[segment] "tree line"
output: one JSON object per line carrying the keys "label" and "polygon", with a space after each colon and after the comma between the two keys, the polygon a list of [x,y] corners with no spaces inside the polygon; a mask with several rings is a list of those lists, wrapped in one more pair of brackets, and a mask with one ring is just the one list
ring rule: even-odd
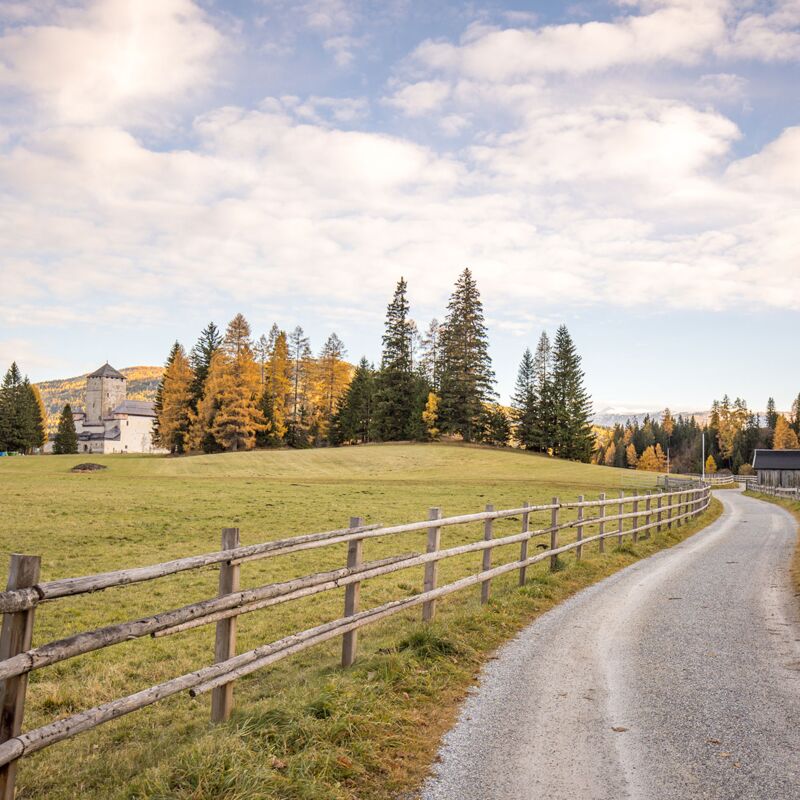
{"label": "tree line", "polygon": [[0,451],[7,452],[30,453],[44,446],[47,440],[47,414],[38,388],[30,382],[27,376],[23,377],[17,363],[13,362],[5,374],[0,389]]}
{"label": "tree line", "polygon": [[[559,329],[552,350],[544,334],[537,355],[541,368],[537,373],[531,372],[527,384],[509,411],[498,404],[480,291],[471,272],[466,268],[456,282],[442,322],[433,319],[422,334],[411,316],[407,282],[401,277],[386,310],[380,365],[376,367],[363,357],[354,369],[346,361],[346,349],[334,332],[315,358],[301,327],[287,334],[274,324],[269,334],[253,342],[250,326],[241,314],[234,317],[223,335],[212,322],[189,353],[178,343],[173,344],[156,397],[155,442],[173,453],[251,449],[255,447],[301,447],[412,440],[431,441],[447,435],[467,441],[501,445],[518,442],[521,447],[587,461],[591,453],[590,399],[584,388],[579,356],[565,326]],[[533,417],[541,422],[534,439],[531,426]]]}
{"label": "tree line", "polygon": [[156,418],[153,441],[173,453],[237,451],[263,447],[308,447],[327,443],[337,400],[350,381],[351,366],[345,361],[346,352],[343,343],[334,332],[329,336],[317,357],[313,357],[308,338],[299,325],[290,334],[273,325],[269,333],[253,340],[250,325],[242,314],[236,314],[222,334],[213,322],[206,327],[189,354],[178,341],[171,348],[156,395]]}
{"label": "tree line", "polygon": [[755,449],[795,449],[800,447],[800,393],[794,402],[789,417],[776,411],[774,399],[769,398],[764,418],[749,409],[742,398],[731,400],[728,395],[714,401],[706,424],[700,425],[693,417],[673,416],[667,407],[659,419],[646,416],[641,423],[636,419],[610,429],[600,436],[594,460],[604,465],[654,471],[666,471],[668,456],[671,473],[700,473],[703,468],[703,434],[705,438],[706,472],[725,469],[737,474],[750,473]]}

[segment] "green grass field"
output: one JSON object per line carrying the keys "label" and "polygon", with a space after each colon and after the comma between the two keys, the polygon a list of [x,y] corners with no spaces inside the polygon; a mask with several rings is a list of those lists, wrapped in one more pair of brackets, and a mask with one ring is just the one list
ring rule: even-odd
{"label": "green grass field", "polygon": [[[306,651],[237,683],[235,717],[223,727],[209,725],[209,700],[178,696],[21,761],[18,798],[164,798],[211,800],[389,798],[416,786],[483,659],[518,628],[575,590],[646,554],[680,540],[718,513],[717,506],[691,525],[600,556],[592,544],[579,564],[568,554],[561,572],[550,575],[542,564],[530,569],[528,586],[516,589],[516,573],[493,582],[493,602],[481,609],[476,588],[441,601],[436,624],[423,629],[417,608],[360,632],[358,664],[348,671],[337,668],[339,641]],[[350,515],[388,524],[426,519],[429,506],[441,506],[445,515],[480,511],[489,501],[502,508],[585,495],[653,487],[655,475],[563,462],[519,452],[452,445],[385,445],[331,450],[243,453],[184,458],[67,456],[0,459],[0,540],[4,560],[11,551],[42,555],[42,580],[145,564],[218,549],[221,527],[239,526],[243,544],[346,526]],[[142,639],[55,665],[32,674],[25,728],[31,728],[199,667],[213,661],[213,625],[162,639]],[[216,595],[217,571],[206,570],[49,604],[37,610],[34,645],[83,630],[168,609]],[[240,617],[238,648],[242,651],[342,615],[343,592],[338,590]],[[243,565],[242,588],[345,565],[344,545]],[[362,587],[362,609],[421,591],[421,567],[366,582]],[[425,532],[366,541],[364,559],[424,549]],[[439,585],[477,571],[480,554],[441,562]],[[442,547],[481,539],[480,525],[444,529]],[[70,474],[72,465],[90,459],[109,468],[93,474]],[[494,564],[515,560],[519,546],[495,549]],[[519,531],[519,519],[497,523],[495,536]]]}

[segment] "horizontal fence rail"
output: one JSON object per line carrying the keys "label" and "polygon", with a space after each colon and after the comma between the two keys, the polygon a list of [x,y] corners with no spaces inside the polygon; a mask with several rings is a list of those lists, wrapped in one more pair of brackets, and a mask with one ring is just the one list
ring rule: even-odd
{"label": "horizontal fence rail", "polygon": [[[489,505],[483,512],[442,518],[441,509],[431,509],[427,520],[391,526],[364,525],[362,518],[352,517],[349,527],[241,547],[238,528],[223,529],[222,550],[153,565],[40,583],[37,556],[13,555],[7,591],[0,593],[0,609],[4,613],[0,652],[0,679],[2,683],[3,723],[0,729],[0,800],[13,797],[16,764],[20,758],[184,691],[193,697],[212,692],[212,721],[223,721],[231,715],[234,681],[311,646],[342,636],[342,665],[349,666],[356,658],[358,629],[419,605],[425,622],[433,620],[438,599],[474,586],[481,588],[481,603],[489,600],[492,580],[516,571],[523,586],[528,567],[548,560],[552,571],[559,567],[558,556],[574,551],[579,560],[586,547],[594,542],[603,553],[606,539],[638,538],[679,525],[703,512],[710,504],[711,486],[694,482],[690,487],[671,491],[586,500],[563,502],[554,497],[551,503],[498,510]],[[163,637],[210,624],[216,624],[215,663],[167,681],[23,733],[22,726],[28,673],[87,653],[146,636]],[[209,567],[220,568],[219,596],[141,618],[113,624],[31,647],[35,608],[62,599]],[[236,621],[239,616],[341,587],[345,589],[344,616],[236,654]],[[244,589],[239,586],[242,563],[339,544],[347,544],[347,562],[344,567]],[[363,610],[359,607],[361,582],[415,567],[425,570],[422,592]],[[408,552],[363,562],[362,547],[365,540],[427,531],[426,552]],[[442,586],[437,586],[439,562],[469,553],[481,554],[481,570]],[[441,533],[447,527],[482,523],[483,536],[465,544],[441,548]],[[495,538],[494,522],[510,518],[522,519],[521,532]],[[519,544],[519,557],[508,563],[492,566],[494,549]],[[530,556],[527,544],[535,537],[546,537],[538,552]],[[550,519],[547,527],[533,528],[530,521],[535,513]],[[574,530],[576,540],[559,544],[559,533]]]}
{"label": "horizontal fence rail", "polygon": [[744,483],[748,490],[767,495],[777,497],[800,500],[800,487],[780,487],[767,484],[760,484],[755,480],[751,480]]}

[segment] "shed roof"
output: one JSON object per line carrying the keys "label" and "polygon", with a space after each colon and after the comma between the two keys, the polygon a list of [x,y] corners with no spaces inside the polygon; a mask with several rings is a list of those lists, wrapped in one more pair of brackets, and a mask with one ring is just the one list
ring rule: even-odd
{"label": "shed roof", "polygon": [[756,449],[754,455],[753,466],[756,469],[773,470],[800,470],[800,449],[786,450],[774,450]]}
{"label": "shed roof", "polygon": [[114,368],[107,362],[104,365],[88,375],[89,378],[96,377],[107,377],[126,380],[125,376]]}

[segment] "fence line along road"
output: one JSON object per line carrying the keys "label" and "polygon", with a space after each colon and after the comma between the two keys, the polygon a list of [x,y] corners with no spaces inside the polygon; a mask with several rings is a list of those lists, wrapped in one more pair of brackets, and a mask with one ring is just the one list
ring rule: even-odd
{"label": "fence line along road", "polygon": [[[562,502],[556,496],[551,503],[496,511],[490,504],[483,512],[442,518],[440,508],[431,509],[427,520],[392,526],[364,525],[362,518],[352,517],[349,527],[241,547],[238,528],[223,529],[221,550],[153,565],[39,583],[39,556],[12,554],[7,592],[0,592],[0,609],[4,614],[0,648],[0,669],[2,713],[0,720],[0,800],[13,800],[16,763],[22,757],[186,690],[192,696],[212,692],[212,721],[228,720],[233,706],[234,680],[317,644],[342,636],[342,666],[349,666],[356,658],[358,629],[421,604],[424,622],[435,619],[437,599],[479,585],[482,604],[489,600],[492,579],[517,571],[522,586],[529,566],[549,560],[551,571],[558,568],[558,555],[573,551],[579,560],[585,548],[595,542],[602,553],[607,538],[632,539],[681,524],[705,511],[710,502],[711,486],[694,482],[688,489],[609,498],[603,493],[598,500]],[[214,664],[23,733],[22,726],[29,672],[93,651],[146,636],[163,637],[208,624],[216,624]],[[139,619],[112,624],[31,648],[35,610],[40,604],[211,566],[220,566],[219,596]],[[236,619],[241,615],[345,586],[344,616],[236,655]],[[298,577],[290,580],[243,589],[239,588],[242,563],[347,543],[347,564],[341,568]],[[361,581],[415,567],[424,568],[423,592],[362,611],[359,607]],[[364,563],[361,549],[366,539],[395,536],[427,530],[426,553],[402,553]],[[471,553],[482,555],[478,572],[437,587],[439,561]],[[442,528],[481,523],[483,535],[471,543],[441,549]],[[519,544],[519,557],[509,563],[492,566],[493,549]],[[521,532],[495,538],[494,522],[511,518],[522,518]],[[531,530],[531,514],[549,515],[549,526]],[[529,556],[528,545],[534,537],[550,537],[539,552]],[[574,530],[576,540],[559,544],[560,532]]]}

